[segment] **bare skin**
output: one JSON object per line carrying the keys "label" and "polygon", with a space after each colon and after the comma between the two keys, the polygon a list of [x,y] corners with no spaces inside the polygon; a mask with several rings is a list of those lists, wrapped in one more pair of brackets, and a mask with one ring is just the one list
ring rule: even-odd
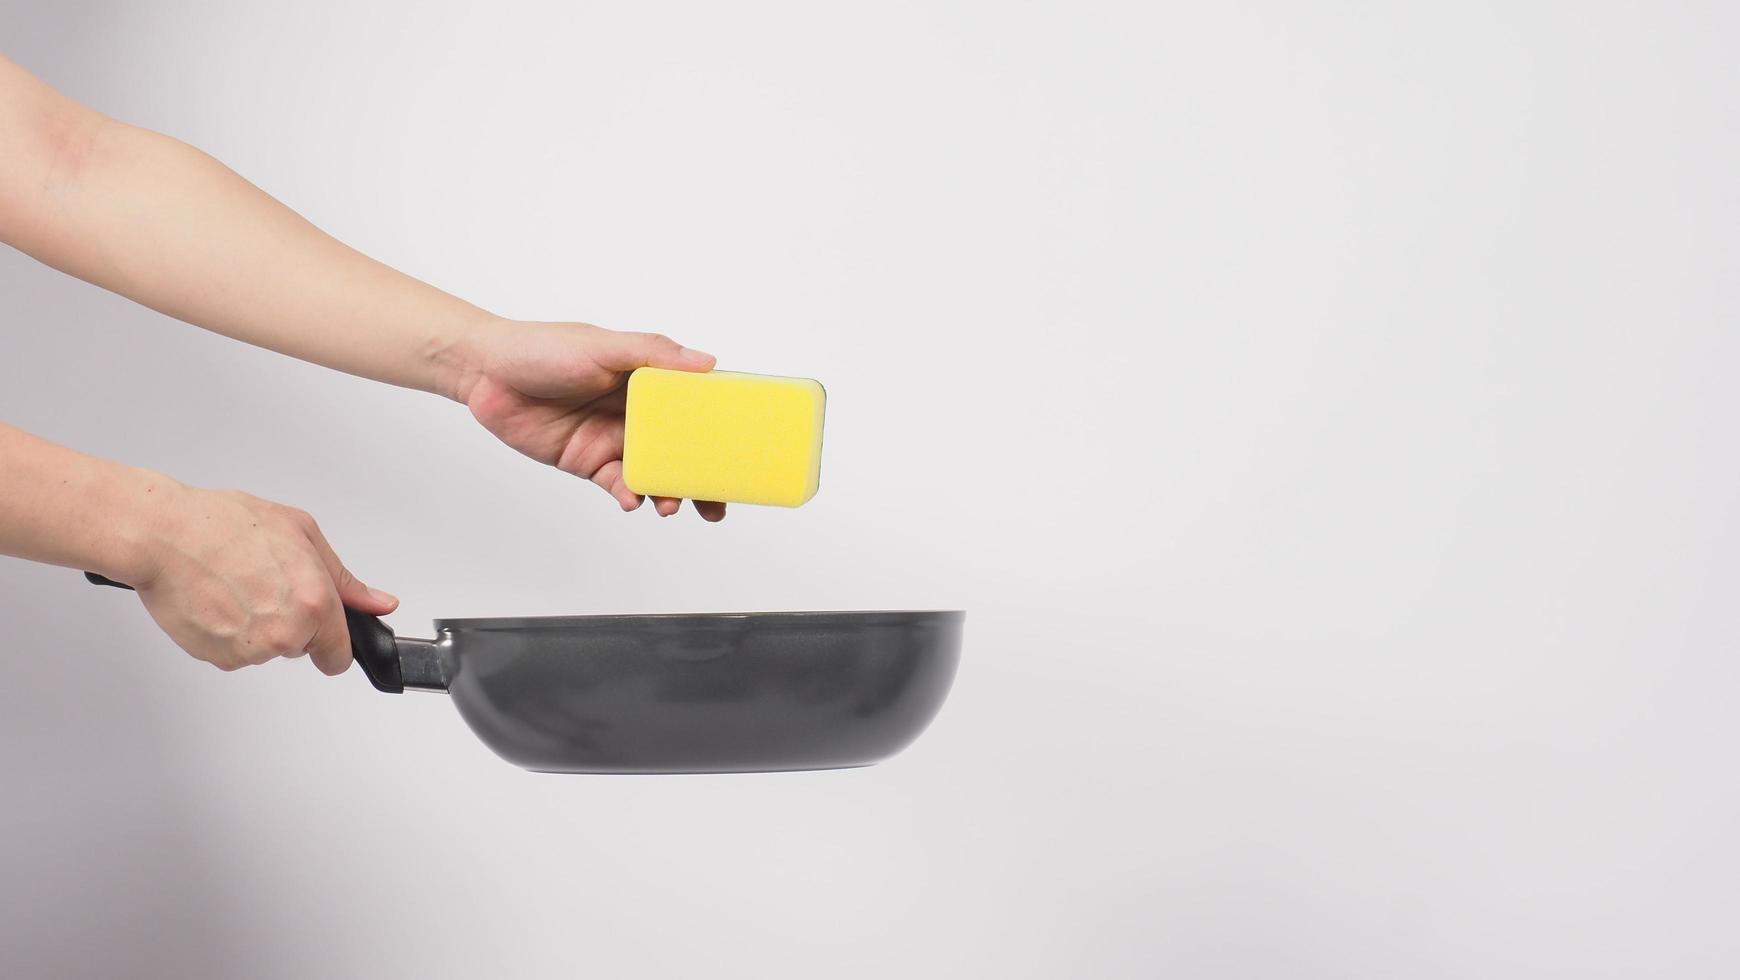
{"label": "bare skin", "polygon": [[[624,386],[629,372],[641,366],[710,371],[715,359],[656,334],[618,332],[582,323],[524,322],[501,318],[382,264],[337,241],[211,157],[170,137],[125,125],[68,99],[8,60],[0,57],[0,241],[62,271],[213,332],[352,374],[443,396],[466,405],[478,422],[514,450],[599,485],[627,512],[644,502],[622,482]],[[328,675],[344,672],[351,660],[343,607],[383,615],[397,606],[395,597],[365,585],[345,568],[308,514],[244,494],[190,487],[157,473],[85,456],[0,423],[0,554],[91,570],[134,586],[153,618],[187,653],[225,669],[306,653]],[[707,521],[723,519],[724,504],[696,501],[695,510]],[[653,498],[661,516],[677,514],[681,500]]]}

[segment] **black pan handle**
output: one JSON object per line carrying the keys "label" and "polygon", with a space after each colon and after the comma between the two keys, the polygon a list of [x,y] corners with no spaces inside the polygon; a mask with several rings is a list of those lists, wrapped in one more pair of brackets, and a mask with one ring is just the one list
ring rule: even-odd
{"label": "black pan handle", "polygon": [[[401,661],[393,630],[378,617],[347,608],[345,613],[353,656],[375,688],[385,693],[402,693],[404,689]],[[132,591],[132,587],[87,570],[84,575],[91,584],[113,587]]]}
{"label": "black pan handle", "polygon": [[403,693],[405,689],[403,681],[401,660],[393,630],[378,617],[345,607],[345,614],[353,656],[377,690],[387,693]]}

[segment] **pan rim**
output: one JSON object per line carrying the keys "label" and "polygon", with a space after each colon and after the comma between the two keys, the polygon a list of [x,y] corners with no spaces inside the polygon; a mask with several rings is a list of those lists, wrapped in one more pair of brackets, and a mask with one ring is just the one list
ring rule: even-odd
{"label": "pan rim", "polygon": [[445,618],[432,621],[434,628],[439,632],[566,629],[632,625],[659,626],[794,625],[811,627],[884,625],[914,620],[937,622],[964,620],[965,609],[900,609],[895,610],[804,610],[728,612],[644,613],[561,616]]}

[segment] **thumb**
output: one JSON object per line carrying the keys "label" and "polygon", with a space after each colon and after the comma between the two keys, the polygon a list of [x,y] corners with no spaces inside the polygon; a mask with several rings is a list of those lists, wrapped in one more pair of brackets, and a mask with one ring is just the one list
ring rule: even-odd
{"label": "thumb", "polygon": [[400,601],[389,593],[368,587],[354,576],[338,557],[316,524],[309,518],[303,529],[319,560],[330,576],[343,606],[374,615],[384,615],[397,607]]}
{"label": "thumb", "polygon": [[343,673],[353,660],[347,621],[344,611],[345,607],[376,616],[390,612],[399,605],[398,599],[383,591],[367,587],[340,564],[333,578],[339,603],[330,603],[323,614],[321,625],[307,648],[311,660],[321,672],[331,676]]}
{"label": "thumb", "polygon": [[716,359],[710,354],[684,347],[663,334],[605,331],[600,333],[592,353],[596,362],[608,370],[624,372],[645,366],[700,372],[711,370]]}
{"label": "thumb", "polygon": [[373,615],[384,615],[393,611],[399,604],[399,599],[387,592],[369,587],[354,576],[348,569],[340,566],[335,581],[339,598],[345,607]]}

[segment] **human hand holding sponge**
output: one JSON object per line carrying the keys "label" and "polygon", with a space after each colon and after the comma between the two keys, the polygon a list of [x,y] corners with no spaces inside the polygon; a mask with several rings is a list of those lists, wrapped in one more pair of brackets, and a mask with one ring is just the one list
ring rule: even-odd
{"label": "human hand holding sponge", "polygon": [[[676,514],[686,496],[706,521],[723,519],[727,501],[797,506],[816,492],[824,394],[816,381],[715,371],[715,358],[659,334],[614,331],[583,323],[510,321],[493,317],[452,345],[453,381],[443,388],[502,442],[535,459],[592,482],[611,494],[625,512],[650,502],[662,517]],[[694,495],[683,495],[676,487],[692,488]]]}

